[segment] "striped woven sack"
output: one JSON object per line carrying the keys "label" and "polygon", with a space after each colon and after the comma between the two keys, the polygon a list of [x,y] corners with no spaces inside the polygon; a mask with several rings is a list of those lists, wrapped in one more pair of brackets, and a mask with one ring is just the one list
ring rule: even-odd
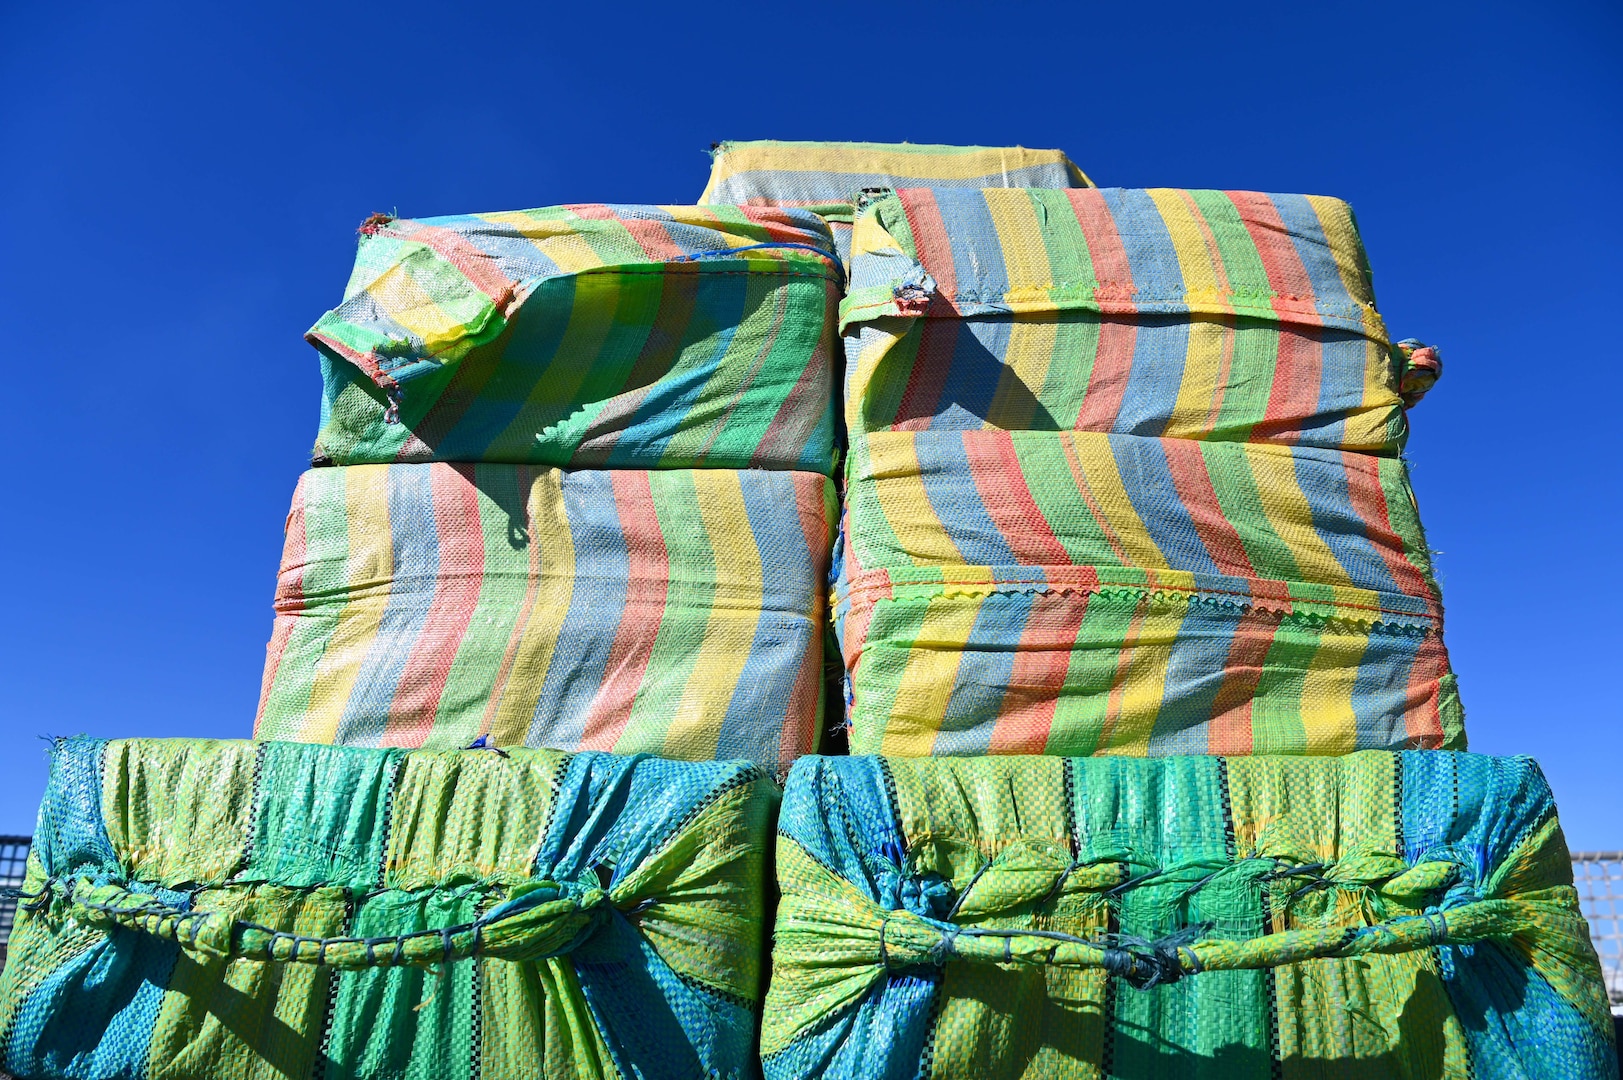
{"label": "striped woven sack", "polygon": [[1481,1080],[1596,1079],[1617,1077],[1611,1016],[1548,787],[1532,760],[1433,752],[1370,752],[1340,758],[1004,759],[804,758],[792,770],[780,812],[776,869],[781,893],[760,1045],[768,1080],[985,1080],[1174,1077],[1305,1080],[1333,1077]]}
{"label": "striped woven sack", "polygon": [[754,1044],[763,932],[764,850],[777,788],[744,762],[700,764],[540,750],[409,752],[229,740],[59,740],[0,987],[3,1068],[27,1080],[305,1080],[518,1080],[742,1078],[758,1074]]}
{"label": "striped woven sack", "polygon": [[651,753],[687,760],[747,758],[773,771],[812,749],[821,724],[827,571],[834,515],[832,482],[818,473],[718,470],[565,472],[527,466],[438,464],[317,468],[302,476],[289,520],[255,736],[347,745],[455,748],[487,735],[496,744]]}
{"label": "striped woven sack", "polygon": [[[851,297],[863,338],[848,378],[851,441],[838,609],[855,749],[880,753],[1344,753],[1359,749],[1464,748],[1463,719],[1441,635],[1442,607],[1399,443],[1404,432],[1402,391],[1369,296],[1367,271],[1345,204],[1287,195],[1098,191],[897,192],[865,209]],[[1308,353],[1279,319],[1341,326]],[[1065,335],[1078,328],[1118,354],[1081,355]],[[1350,389],[1339,412],[1313,413],[1335,388]],[[1261,403],[1256,423],[1231,425],[1222,418]],[[1385,387],[1380,410],[1359,405],[1369,387]],[[1311,402],[1293,389],[1307,373],[1316,379]],[[1289,220],[1299,236],[1262,227]],[[1247,304],[1269,315],[1236,316]]]}
{"label": "striped woven sack", "polygon": [[325,392],[315,460],[343,464],[447,460],[638,468],[717,467],[830,471],[833,458],[832,372],[835,308],[843,282],[826,225],[809,212],[766,208],[577,205],[516,212],[412,220],[376,217],[366,222],[344,301],[306,335],[321,354]]}
{"label": "striped woven sack", "polygon": [[1404,396],[1416,401],[1441,370],[1434,348],[1392,346],[1375,307],[1368,266],[1349,207],[1339,200],[1310,196],[1207,191],[1096,189],[1053,191],[920,189],[877,196],[861,211],[855,231],[850,288],[841,308],[847,355],[846,417],[852,439],[879,430],[1069,430],[1280,443],[1395,454],[1404,442]]}
{"label": "striped woven sack", "polygon": [[826,218],[842,258],[849,256],[855,200],[865,189],[933,187],[962,188],[1064,188],[1092,186],[1089,179],[1062,151],[937,145],[763,141],[721,142],[712,149],[712,172],[699,202],[706,204],[806,207]]}

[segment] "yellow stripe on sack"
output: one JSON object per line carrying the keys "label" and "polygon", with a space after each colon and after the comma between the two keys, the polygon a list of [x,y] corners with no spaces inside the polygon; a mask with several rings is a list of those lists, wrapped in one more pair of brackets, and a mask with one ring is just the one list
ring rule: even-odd
{"label": "yellow stripe on sack", "polygon": [[[862,344],[855,357],[847,355],[848,369],[846,379],[845,414],[847,428],[854,440],[869,430],[869,425],[862,411],[868,400],[868,392],[878,368],[890,352],[898,346],[914,325],[911,319],[883,319],[863,324],[860,340]],[[888,423],[888,418],[879,418],[880,425]],[[848,346],[852,338],[848,336],[846,342]]]}
{"label": "yellow stripe on sack", "polygon": [[336,617],[331,639],[316,665],[308,708],[302,725],[305,741],[328,744],[335,742],[338,727],[368,651],[374,644],[394,574],[392,531],[388,508],[389,465],[362,465],[342,470],[347,522],[347,554],[346,563],[347,599]]}
{"label": "yellow stripe on sack", "polygon": [[1172,650],[1188,610],[1187,604],[1168,605],[1146,595],[1133,617],[1121,648],[1115,682],[1111,689],[1097,753],[1140,757],[1148,755],[1154,727],[1165,701],[1168,674]]}
{"label": "yellow stripe on sack", "polygon": [[1380,332],[1371,334],[1385,340],[1380,318],[1373,310],[1374,297],[1363,255],[1363,249],[1349,205],[1340,199],[1323,196],[1307,195],[1306,199],[1316,215],[1349,296],[1366,308],[1366,325]]}
{"label": "yellow stripe on sack", "polygon": [[714,754],[722,722],[750,656],[760,611],[764,603],[763,572],[758,548],[751,533],[739,473],[731,470],[698,470],[693,473],[695,496],[715,560],[716,591],[692,672],[664,736],[665,755],[693,759]]}
{"label": "yellow stripe on sack", "polygon": [[933,508],[926,491],[917,458],[914,432],[875,432],[866,438],[866,455],[874,489],[882,512],[903,551],[911,553],[914,565],[955,564],[966,561]]}
{"label": "yellow stripe on sack", "polygon": [[1124,565],[1154,568],[1169,567],[1169,561],[1154,542],[1133,507],[1122,480],[1107,437],[1096,433],[1068,432],[1062,441],[1072,466],[1073,479],[1095,513],[1100,515],[1109,540]]}
{"label": "yellow stripe on sack", "polygon": [[1223,273],[1219,257],[1208,241],[1208,232],[1184,192],[1173,189],[1150,189],[1147,193],[1157,206],[1171,239],[1183,280],[1185,300],[1189,305],[1205,309],[1215,306],[1229,310],[1231,303],[1229,285]]}
{"label": "yellow stripe on sack", "polygon": [[[390,319],[422,340],[427,354],[443,360],[460,359],[459,355],[452,352],[453,347],[466,344],[468,325],[436,302],[415,279],[406,261],[392,266],[369,285],[367,291],[380,310],[386,311]],[[480,303],[488,309],[490,303],[481,296]]]}
{"label": "yellow stripe on sack", "polygon": [[955,683],[957,671],[982,603],[965,596],[948,596],[932,600],[912,644],[884,730],[879,753],[908,757],[930,756]]}
{"label": "yellow stripe on sack", "polygon": [[1263,444],[1244,444],[1246,458],[1254,478],[1261,508],[1276,533],[1290,550],[1304,580],[1322,584],[1351,587],[1353,583],[1347,571],[1339,562],[1314,525],[1310,506],[1299,484],[1290,448]]}
{"label": "yellow stripe on sack", "polygon": [[537,548],[531,559],[538,576],[536,594],[523,627],[515,627],[519,639],[506,682],[491,691],[500,698],[491,725],[492,740],[498,745],[525,744],[572,594],[576,573],[573,540],[562,495],[562,472],[540,469],[527,503],[529,543]]}
{"label": "yellow stripe on sack", "polygon": [[1358,749],[1356,717],[1352,703],[1355,682],[1368,641],[1368,635],[1326,631],[1320,633],[1319,644],[1309,664],[1299,713],[1304,730],[1305,742],[1303,753],[1315,755],[1347,755]]}
{"label": "yellow stripe on sack", "polygon": [[[578,286],[573,295],[567,323],[545,371],[536,379],[525,405],[493,445],[507,445],[506,440],[534,423],[533,417],[537,412],[545,414],[549,403],[577,400],[580,387],[593,372],[605,341],[615,321],[611,314],[617,309],[624,279],[618,275],[603,274],[586,279],[585,294]],[[561,418],[559,423],[568,423],[568,418]]]}
{"label": "yellow stripe on sack", "polygon": [[997,426],[1009,430],[1020,430],[1038,426],[1036,414],[1044,406],[1038,395],[1045,385],[1058,345],[1058,322],[1051,319],[1025,320],[1011,320],[1007,328],[1009,334],[1003,369],[989,411]]}
{"label": "yellow stripe on sack", "polygon": [[1054,283],[1054,274],[1043,236],[1043,223],[1038,220],[1036,209],[1029,194],[1021,189],[983,190],[982,196],[996,231],[1008,284],[1002,296],[1010,303],[1045,303]]}
{"label": "yellow stripe on sack", "polygon": [[907,150],[894,146],[853,144],[822,145],[814,144],[727,147],[714,164],[711,181],[700,201],[708,200],[714,187],[737,175],[752,172],[875,174],[907,181],[919,181],[909,186],[928,186],[928,180],[959,180],[998,176],[1018,170],[1062,162],[1064,158],[1060,152],[1009,148],[966,148],[943,152],[932,149]]}

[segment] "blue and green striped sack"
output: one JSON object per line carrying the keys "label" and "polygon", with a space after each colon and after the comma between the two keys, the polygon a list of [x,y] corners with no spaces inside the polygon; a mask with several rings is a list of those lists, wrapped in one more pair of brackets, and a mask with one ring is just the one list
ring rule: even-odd
{"label": "blue and green striped sack", "polygon": [[376,216],[363,225],[355,265],[342,302],[306,334],[321,356],[325,394],[314,460],[339,464],[445,461],[483,461],[579,467],[789,469],[830,472],[834,458],[833,369],[836,308],[843,281],[826,224],[809,212],[769,208],[571,205],[541,209],[416,220]]}
{"label": "blue and green striped sack", "polygon": [[0,1068],[24,1080],[501,1080],[679,1080],[756,1076],[755,1035],[763,930],[764,846],[778,789],[749,763],[681,763],[636,756],[517,749],[414,752],[266,742],[76,738],[58,741],[0,987]]}

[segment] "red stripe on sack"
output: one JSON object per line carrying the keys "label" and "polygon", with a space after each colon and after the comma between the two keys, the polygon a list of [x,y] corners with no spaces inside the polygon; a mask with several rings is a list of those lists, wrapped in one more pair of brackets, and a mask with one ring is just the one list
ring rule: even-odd
{"label": "red stripe on sack", "polygon": [[808,243],[820,247],[815,241],[822,238],[797,224],[783,211],[783,207],[814,205],[823,205],[817,201],[794,203],[786,201],[777,201],[769,206],[746,205],[738,208],[748,221],[765,229],[767,237],[772,241]]}
{"label": "red stripe on sack", "polygon": [[827,582],[831,555],[831,530],[828,518],[828,504],[825,498],[825,479],[822,474],[794,472],[789,473],[794,488],[796,509],[806,543],[808,559],[814,569],[814,587],[821,591]]}
{"label": "red stripe on sack", "polygon": [[1209,555],[1222,573],[1232,576],[1250,578],[1258,576],[1250,561],[1238,531],[1224,513],[1218,499],[1204,459],[1201,441],[1173,438],[1160,440],[1179,499]]}
{"label": "red stripe on sack", "polygon": [[1379,553],[1399,589],[1409,595],[1426,599],[1428,613],[1434,618],[1441,618],[1440,602],[1424,575],[1407,556],[1404,541],[1391,526],[1389,505],[1380,480],[1378,459],[1370,455],[1342,450],[1341,455],[1347,481],[1349,500],[1365,526],[1366,536]]}
{"label": "red stripe on sack", "polygon": [[[1281,318],[1315,327],[1322,326],[1310,278],[1276,206],[1264,193],[1235,191],[1226,193],[1240,214],[1275,293],[1270,305]],[[1270,397],[1263,421],[1254,427],[1252,434],[1271,438],[1300,431],[1301,421],[1317,413],[1322,377],[1322,350],[1319,338],[1290,325],[1277,327],[1278,345]]]}
{"label": "red stripe on sack", "polygon": [[449,674],[478,602],[484,571],[484,540],[473,464],[436,465],[430,471],[435,530],[439,541],[438,568],[435,593],[392,700],[381,747],[420,747],[433,727]]}
{"label": "red stripe on sack", "polygon": [[1089,250],[1095,278],[1094,298],[1102,313],[1130,315],[1138,314],[1135,302],[1136,289],[1127,255],[1108,203],[1097,189],[1072,189],[1065,192],[1072,205]]}
{"label": "red stripe on sack", "polygon": [[1047,747],[1052,724],[1091,596],[1090,592],[1053,592],[1039,594],[1031,606],[1012,666],[999,717],[993,731],[988,752],[994,754],[1043,753]]}
{"label": "red stripe on sack", "polygon": [[778,759],[778,773],[783,775],[794,760],[815,751],[819,733],[818,726],[822,712],[817,706],[824,682],[822,625],[820,621],[812,630],[813,640],[806,652],[789,696],[783,720]]}
{"label": "red stripe on sack", "polygon": [[1137,319],[1121,317],[1102,317],[1097,328],[1096,349],[1087,388],[1074,425],[1075,430],[1107,433],[1115,430],[1121,406],[1131,374],[1136,347]]}
{"label": "red stripe on sack", "polygon": [[1421,641],[1411,668],[1406,697],[1405,723],[1409,749],[1441,749],[1445,738],[1440,714],[1441,676],[1448,671],[1447,655],[1439,630],[1430,630]]}
{"label": "red stripe on sack", "polygon": [[516,284],[500,269],[498,259],[476,247],[461,233],[451,229],[420,224],[410,237],[410,241],[424,244],[450,263],[473,285],[492,300],[497,309],[505,315]]}
{"label": "red stripe on sack", "polygon": [[931,427],[952,368],[956,345],[962,326],[956,319],[919,319],[917,352],[910,370],[908,383],[896,411],[895,422],[889,426],[894,430],[927,430]]}
{"label": "red stripe on sack", "polygon": [[1223,679],[1212,705],[1212,713],[1208,728],[1208,753],[1213,755],[1248,756],[1253,752],[1254,740],[1252,706],[1278,622],[1266,613],[1254,609],[1243,614],[1237,622],[1223,669]]}
{"label": "red stripe on sack", "polygon": [[1009,431],[960,432],[971,475],[982,503],[1018,562],[1025,565],[1065,565],[1073,562],[1070,554],[1060,542],[1036,503],[1027,483]]}
{"label": "red stripe on sack", "polygon": [[669,261],[682,258],[686,254],[672,237],[666,223],[658,220],[638,218],[624,218],[620,223],[640,246],[651,261]]}
{"label": "red stripe on sack", "polygon": [[302,478],[296,488],[285,526],[284,547],[273,606],[276,613],[271,641],[267,644],[267,657],[255,719],[256,728],[263,717],[269,695],[289,640],[298,623],[294,613],[304,610],[303,576],[307,565],[304,483]]}
{"label": "red stripe on sack", "polygon": [[664,615],[670,576],[668,554],[653,502],[649,474],[641,471],[612,471],[611,476],[617,510],[628,555],[628,589],[621,619],[605,665],[603,680],[584,723],[580,750],[612,750],[627,724],[646,671]]}
{"label": "red stripe on sack", "polygon": [[936,290],[930,301],[930,314],[955,314],[955,302],[958,288],[951,239],[933,193],[929,188],[899,190],[897,195],[912,230],[917,261],[936,282]]}

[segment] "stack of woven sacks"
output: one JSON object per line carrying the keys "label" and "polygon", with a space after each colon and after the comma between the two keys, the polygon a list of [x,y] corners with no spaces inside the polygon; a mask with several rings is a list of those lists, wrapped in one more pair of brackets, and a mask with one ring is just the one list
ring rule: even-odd
{"label": "stack of woven sacks", "polygon": [[[702,207],[581,206],[425,220],[369,219],[344,301],[311,329],[326,384],[315,462],[293,497],[254,741],[59,739],[0,995],[0,1065],[22,1078],[588,1078],[595,1080],[1246,1077],[1616,1077],[1605,996],[1547,786],[1532,761],[1467,754],[1433,573],[1403,462],[1406,414],[1440,373],[1435,348],[1387,339],[1349,209],[1333,199],[1228,192],[1099,190],[1059,151],[854,144],[721,143]],[[838,631],[850,755],[817,756],[829,631]],[[844,442],[835,416],[843,333]],[[777,891],[766,879],[775,808]],[[776,890],[769,990],[762,965]]]}
{"label": "stack of woven sacks", "polygon": [[[836,601],[852,755],[798,762],[784,792],[776,866],[782,892],[760,1048],[767,1077],[1614,1076],[1610,1021],[1547,786],[1531,761],[1464,754],[1462,715],[1442,637],[1442,608],[1403,459],[1406,413],[1441,373],[1435,348],[1387,339],[1350,209],[1333,198],[1208,191],[929,187],[878,183],[856,203],[843,313],[847,453]],[[739,144],[723,146],[711,187],[758,205],[783,192],[817,203],[802,167],[834,152],[778,146],[784,180],[763,170],[770,148],[748,144],[756,187],[739,190]]]}

